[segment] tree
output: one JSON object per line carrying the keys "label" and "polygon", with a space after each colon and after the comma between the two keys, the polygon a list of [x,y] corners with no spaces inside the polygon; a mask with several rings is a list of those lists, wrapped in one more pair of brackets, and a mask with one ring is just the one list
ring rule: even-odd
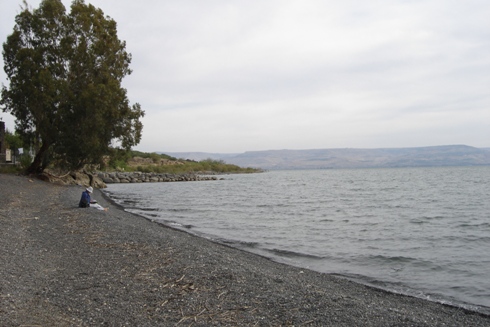
{"label": "tree", "polygon": [[32,145],[37,151],[32,165],[27,170],[32,173],[41,172],[50,163],[69,169],[77,169],[88,163],[100,163],[113,145],[127,150],[140,142],[142,129],[140,119],[145,114],[138,103],[130,106],[126,90],[121,85],[123,77],[132,73],[129,67],[131,55],[125,51],[126,43],[118,39],[116,22],[92,5],[86,5],[83,0],[73,0],[69,15],[60,0],[42,0],[38,9],[29,10],[25,1],[23,10],[17,17],[13,32],[3,45],[4,67],[9,83],[9,88],[2,86],[0,104],[4,112],[8,112],[16,117],[16,128],[25,145]]}

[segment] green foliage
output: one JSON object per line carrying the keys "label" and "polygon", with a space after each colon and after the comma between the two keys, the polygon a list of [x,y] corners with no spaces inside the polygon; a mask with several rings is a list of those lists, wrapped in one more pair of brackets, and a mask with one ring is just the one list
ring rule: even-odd
{"label": "green foliage", "polygon": [[145,114],[138,103],[130,106],[126,90],[121,85],[123,77],[130,74],[131,55],[125,51],[125,42],[118,40],[116,22],[108,17],[100,10],[82,0],[73,0],[69,14],[60,0],[42,0],[38,9],[31,11],[25,6],[17,17],[13,32],[3,45],[4,67],[9,83],[9,88],[2,86],[0,105],[4,111],[16,116],[16,129],[26,146],[32,145],[37,151],[35,159],[29,169],[30,173],[42,171],[50,162],[61,168],[76,169],[84,165],[101,163],[104,156],[109,154],[111,144],[119,144],[120,148],[128,150],[140,142],[142,127],[140,119]]}
{"label": "green foliage", "polygon": [[11,174],[18,173],[22,173],[32,162],[32,157],[28,154],[25,153],[17,157],[17,164],[0,165],[0,173],[7,173]]}
{"label": "green foliage", "polygon": [[128,165],[127,165],[126,161],[118,160],[111,161],[109,167],[115,169],[124,171],[129,170],[130,170]]}
{"label": "green foliage", "polygon": [[123,170],[127,170],[129,166],[127,164],[128,159],[132,158],[131,157],[130,151],[126,151],[122,149],[113,148],[110,151],[109,157],[108,168]]}
{"label": "green foliage", "polygon": [[[243,168],[236,165],[226,163],[222,160],[217,160],[207,159],[199,162],[191,160],[176,159],[173,157],[163,154],[147,153],[136,151],[127,151],[126,162],[118,161],[114,161],[117,165],[110,164],[112,169],[123,169],[126,171],[138,171],[148,173],[166,173],[173,174],[194,173],[207,174],[242,173],[255,173],[260,172],[263,170],[251,168]],[[167,159],[175,162],[174,164],[160,165],[140,165],[135,167],[131,167],[127,164],[127,160],[136,156],[143,158],[152,158],[154,163],[159,161],[161,159]]]}
{"label": "green foliage", "polygon": [[21,166],[23,170],[26,170],[32,163],[32,158],[29,154],[25,153],[19,157],[20,166]]}
{"label": "green foliage", "polygon": [[[138,171],[146,173],[157,173],[180,174],[190,173],[205,174],[240,173],[253,173],[262,172],[262,169],[248,168],[244,168],[234,165],[225,163],[223,160],[217,160],[207,159],[199,162],[192,160],[177,159],[169,155],[156,153],[149,153],[132,150],[127,151],[123,149],[111,149],[110,154],[106,159],[106,165],[101,167],[102,170],[115,171],[113,170],[131,172]],[[151,163],[145,162],[138,162],[135,166],[134,162],[129,162],[136,157],[147,159],[151,159]]]}
{"label": "green foliage", "polygon": [[19,134],[17,132],[13,133],[11,132],[7,129],[5,132],[5,140],[10,149],[13,150],[13,151],[16,156],[19,152],[19,149],[23,147],[23,143],[21,138]]}
{"label": "green foliage", "polygon": [[176,158],[165,154],[161,154],[155,153],[156,152],[150,153],[142,152],[134,150],[130,150],[128,154],[131,158],[133,157],[150,158],[151,158],[155,161],[153,162],[160,160],[160,159],[177,160]]}

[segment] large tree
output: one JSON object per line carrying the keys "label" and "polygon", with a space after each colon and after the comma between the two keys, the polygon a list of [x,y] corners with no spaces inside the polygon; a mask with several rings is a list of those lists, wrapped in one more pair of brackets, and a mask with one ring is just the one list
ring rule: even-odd
{"label": "large tree", "polygon": [[16,129],[21,136],[25,145],[32,144],[36,150],[36,155],[28,172],[40,172],[50,163],[69,169],[79,168],[88,163],[99,163],[104,155],[109,153],[111,146],[129,149],[140,142],[142,129],[140,118],[145,115],[139,104],[130,105],[126,90],[121,84],[123,78],[131,73],[129,66],[132,56],[125,51],[126,43],[118,39],[116,22],[94,6],[85,4],[83,0],[73,0],[69,14],[60,0],[42,0],[38,9],[30,10],[25,1],[21,13],[16,16],[14,30],[3,45],[4,67],[10,87],[2,86],[0,105],[4,111],[16,116]]}

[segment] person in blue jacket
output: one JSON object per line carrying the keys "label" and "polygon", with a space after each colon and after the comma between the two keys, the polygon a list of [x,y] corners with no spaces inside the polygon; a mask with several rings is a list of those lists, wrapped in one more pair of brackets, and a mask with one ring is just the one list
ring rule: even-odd
{"label": "person in blue jacket", "polygon": [[90,207],[95,208],[99,210],[103,210],[107,212],[108,208],[104,208],[100,205],[98,204],[96,200],[91,199],[91,194],[93,193],[93,189],[92,187],[88,187],[82,194],[79,204],[79,207],[83,208]]}
{"label": "person in blue jacket", "polygon": [[88,187],[82,194],[79,204],[79,207],[83,208],[90,207],[91,200],[91,196],[89,195],[93,192],[93,188],[92,187]]}

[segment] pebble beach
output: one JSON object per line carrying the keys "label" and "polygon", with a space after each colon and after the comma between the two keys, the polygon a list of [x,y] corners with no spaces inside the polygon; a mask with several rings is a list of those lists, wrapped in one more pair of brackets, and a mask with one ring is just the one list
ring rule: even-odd
{"label": "pebble beach", "polygon": [[355,283],[344,278],[289,266],[170,228],[124,211],[96,189],[93,196],[107,211],[77,207],[83,187],[51,184],[31,177],[0,174],[0,326],[490,326],[490,316],[460,308],[384,291]]}

